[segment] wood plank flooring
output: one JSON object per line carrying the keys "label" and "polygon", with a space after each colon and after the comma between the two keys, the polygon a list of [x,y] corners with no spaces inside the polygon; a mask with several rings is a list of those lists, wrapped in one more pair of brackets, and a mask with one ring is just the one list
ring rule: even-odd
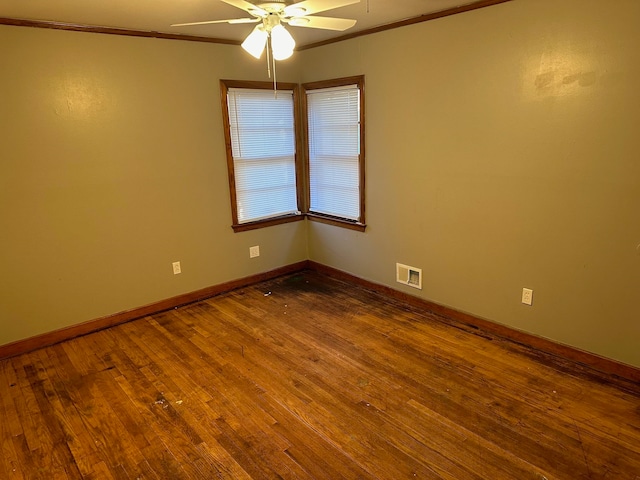
{"label": "wood plank flooring", "polygon": [[542,354],[315,273],[304,271],[135,321],[0,362],[0,479],[452,479],[627,479],[640,480],[640,385],[604,376],[567,361]]}

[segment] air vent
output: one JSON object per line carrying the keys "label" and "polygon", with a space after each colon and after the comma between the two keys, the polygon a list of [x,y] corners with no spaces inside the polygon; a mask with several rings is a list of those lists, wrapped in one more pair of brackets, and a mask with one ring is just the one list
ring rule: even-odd
{"label": "air vent", "polygon": [[396,266],[397,282],[419,289],[422,289],[422,270],[419,268],[408,266],[403,264],[397,263]]}

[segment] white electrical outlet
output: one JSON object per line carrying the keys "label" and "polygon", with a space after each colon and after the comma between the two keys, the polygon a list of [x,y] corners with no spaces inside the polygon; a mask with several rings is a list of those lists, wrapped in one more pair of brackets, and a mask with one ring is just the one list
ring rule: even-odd
{"label": "white electrical outlet", "polygon": [[180,261],[178,261],[172,263],[173,271],[174,275],[180,274],[181,272],[181,265]]}
{"label": "white electrical outlet", "polygon": [[522,293],[522,303],[528,305],[532,305],[533,289],[523,288]]}
{"label": "white electrical outlet", "polygon": [[260,256],[260,251],[259,246],[253,246],[249,248],[250,258],[254,258]]}

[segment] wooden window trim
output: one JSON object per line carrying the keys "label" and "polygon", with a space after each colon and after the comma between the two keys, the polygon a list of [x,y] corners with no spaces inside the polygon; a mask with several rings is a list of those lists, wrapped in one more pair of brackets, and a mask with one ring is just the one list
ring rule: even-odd
{"label": "wooden window trim", "polygon": [[310,221],[332,225],[349,229],[357,231],[364,232],[366,228],[366,225],[358,222],[348,220],[343,218],[331,216],[330,215],[313,213],[308,212],[304,214]]}
{"label": "wooden window trim", "polygon": [[[304,219],[304,214],[291,214],[273,217],[250,222],[240,223],[238,219],[236,186],[228,110],[228,99],[227,95],[230,88],[260,89],[273,90],[273,83],[257,81],[230,80],[221,79],[220,87],[223,127],[224,133],[232,217],[232,229],[236,232],[240,232],[298,221]],[[298,84],[277,82],[277,89],[284,90],[289,90],[293,92],[294,116],[294,127],[296,143],[294,160],[296,175],[296,199],[298,211],[302,212],[303,202],[302,187],[304,183],[304,177],[302,171],[301,152],[303,151],[299,135],[301,129],[300,114],[298,106],[300,101],[300,88]]]}
{"label": "wooden window trim", "polygon": [[256,229],[269,227],[272,226],[304,220],[305,216],[304,214],[287,214],[289,215],[284,215],[256,221],[232,225],[233,230],[237,233]]}
{"label": "wooden window trim", "polygon": [[[304,212],[309,220],[346,228],[364,232],[366,228],[365,213],[365,164],[365,131],[365,108],[364,75],[355,76],[312,82],[302,84],[302,92],[300,99],[301,119],[303,119],[303,128],[301,129],[302,145],[304,145],[304,153],[305,183]],[[307,117],[308,113],[307,91],[312,90],[344,86],[357,84],[360,91],[360,148],[359,165],[360,199],[360,220],[355,222],[347,219],[310,211],[310,184],[309,169],[308,138],[309,138]]]}

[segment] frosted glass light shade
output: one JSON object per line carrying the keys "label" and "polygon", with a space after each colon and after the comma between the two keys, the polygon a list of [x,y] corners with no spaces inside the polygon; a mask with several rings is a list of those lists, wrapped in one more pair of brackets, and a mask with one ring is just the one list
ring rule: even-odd
{"label": "frosted glass light shade", "polygon": [[279,51],[273,50],[273,55],[274,59],[278,61],[285,60],[291,57],[293,53],[293,50],[283,50]]}
{"label": "frosted glass light shade", "polygon": [[283,60],[288,58],[293,54],[293,50],[295,47],[295,41],[289,32],[281,25],[277,25],[272,28],[271,35],[271,44],[274,60]]}
{"label": "frosted glass light shade", "polygon": [[241,46],[246,51],[253,56],[258,59],[260,58],[265,47],[267,40],[268,34],[262,25],[257,25],[248,37],[244,41]]}

